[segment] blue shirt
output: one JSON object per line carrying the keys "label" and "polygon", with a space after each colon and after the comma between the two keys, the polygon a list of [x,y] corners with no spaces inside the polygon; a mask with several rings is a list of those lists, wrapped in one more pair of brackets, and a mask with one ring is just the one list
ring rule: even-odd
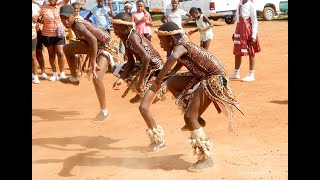
{"label": "blue shirt", "polygon": [[110,29],[109,20],[109,16],[108,11],[109,13],[110,9],[108,6],[104,6],[99,8],[99,7],[96,6],[92,8],[91,11],[96,17],[96,22],[98,26],[103,28],[106,29]]}

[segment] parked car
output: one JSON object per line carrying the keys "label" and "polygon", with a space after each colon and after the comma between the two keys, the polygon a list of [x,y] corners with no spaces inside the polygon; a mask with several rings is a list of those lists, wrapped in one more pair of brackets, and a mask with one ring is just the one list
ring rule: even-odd
{"label": "parked car", "polygon": [[[119,13],[124,11],[124,5],[125,1],[121,0],[113,0],[112,5],[112,7],[114,15],[115,16]],[[97,5],[96,0],[87,0],[87,1],[84,7],[85,7],[86,10],[80,12],[79,14],[84,18],[87,16],[90,11],[90,10],[92,7]],[[131,12],[133,12],[137,11],[136,3],[134,2],[129,2],[132,4],[132,8]],[[95,24],[96,24],[96,18],[94,14],[92,14],[92,16],[88,19]],[[110,26],[112,27],[112,23],[109,21]]]}
{"label": "parked car", "polygon": [[281,13],[281,14],[285,14],[288,15],[288,0],[282,0],[284,1],[280,1],[280,5],[279,6]]}

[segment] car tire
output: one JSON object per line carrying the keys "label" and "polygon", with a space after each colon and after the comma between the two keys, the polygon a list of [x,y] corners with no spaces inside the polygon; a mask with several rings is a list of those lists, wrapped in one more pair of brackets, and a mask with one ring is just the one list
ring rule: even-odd
{"label": "car tire", "polygon": [[263,11],[263,19],[267,21],[270,21],[274,19],[275,15],[274,9],[270,7],[265,7]]}
{"label": "car tire", "polygon": [[228,24],[234,24],[236,20],[235,17],[236,16],[226,16],[225,18],[225,22]]}

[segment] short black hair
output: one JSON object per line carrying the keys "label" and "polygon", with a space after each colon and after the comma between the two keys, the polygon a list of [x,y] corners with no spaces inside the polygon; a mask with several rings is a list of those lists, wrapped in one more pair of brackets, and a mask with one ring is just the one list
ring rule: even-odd
{"label": "short black hair", "polygon": [[202,12],[201,8],[193,7],[189,10],[189,14],[191,14],[195,12],[200,12],[198,13],[202,14]]}
{"label": "short black hair", "polygon": [[165,23],[159,27],[159,30],[164,31],[170,31],[179,30],[180,29],[178,25],[175,23],[171,22],[167,22]]}
{"label": "short black hair", "polygon": [[138,0],[136,3],[142,2],[144,5],[144,1],[142,0]]}
{"label": "short black hair", "polygon": [[71,4],[73,7],[77,6],[81,7],[81,4],[78,2],[74,2]]}
{"label": "short black hair", "polygon": [[120,19],[124,21],[131,22],[132,20],[131,16],[127,13],[126,12],[122,12],[118,14],[113,18],[116,19]]}

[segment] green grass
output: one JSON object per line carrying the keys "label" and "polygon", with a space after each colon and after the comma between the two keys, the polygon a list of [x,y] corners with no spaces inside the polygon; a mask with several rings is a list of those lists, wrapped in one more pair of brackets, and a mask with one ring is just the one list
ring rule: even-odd
{"label": "green grass", "polygon": [[160,21],[162,16],[162,14],[155,14],[151,16],[152,20],[155,21]]}

